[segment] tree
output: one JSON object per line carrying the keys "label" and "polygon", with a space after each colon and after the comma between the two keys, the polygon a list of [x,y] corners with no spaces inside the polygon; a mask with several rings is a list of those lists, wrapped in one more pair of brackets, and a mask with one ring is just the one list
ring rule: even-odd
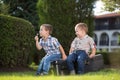
{"label": "tree", "polygon": [[47,23],[52,24],[54,28],[54,30],[53,34],[59,39],[63,46],[68,52],[68,49],[72,40],[73,40],[74,34],[74,27],[77,23],[82,22],[84,22],[88,24],[89,28],[89,34],[92,35],[93,29],[93,16],[92,14],[93,4],[95,0],[39,0],[37,4],[37,7],[40,19],[40,24]]}
{"label": "tree", "polygon": [[3,0],[5,4],[9,4],[10,5],[9,14],[13,16],[22,18],[27,20],[31,22],[34,26],[38,26],[39,16],[38,18],[36,7],[37,0]]}
{"label": "tree", "polygon": [[0,0],[0,14],[10,14],[8,13],[9,9],[9,5],[5,4],[2,0]]}
{"label": "tree", "polygon": [[108,11],[110,11],[119,10],[120,12],[120,0],[101,0],[104,2],[105,6],[105,8],[104,9]]}

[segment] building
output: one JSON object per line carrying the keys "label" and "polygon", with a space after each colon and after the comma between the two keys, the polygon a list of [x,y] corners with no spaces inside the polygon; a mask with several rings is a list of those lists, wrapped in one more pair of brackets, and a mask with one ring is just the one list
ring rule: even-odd
{"label": "building", "polygon": [[111,14],[107,14],[96,16],[95,17],[95,25],[94,38],[97,48],[98,52],[100,50],[108,50],[106,51],[110,52],[116,49],[120,49],[120,13],[109,13]]}

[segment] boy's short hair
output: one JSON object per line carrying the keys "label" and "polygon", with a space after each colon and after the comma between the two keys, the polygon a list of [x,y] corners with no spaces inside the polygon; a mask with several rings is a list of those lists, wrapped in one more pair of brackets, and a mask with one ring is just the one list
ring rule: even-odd
{"label": "boy's short hair", "polygon": [[40,26],[44,26],[46,31],[49,31],[49,34],[52,34],[53,29],[52,25],[48,24],[43,24]]}
{"label": "boy's short hair", "polygon": [[77,28],[77,27],[83,30],[87,33],[88,32],[88,28],[87,24],[83,23],[79,23],[74,27]]}

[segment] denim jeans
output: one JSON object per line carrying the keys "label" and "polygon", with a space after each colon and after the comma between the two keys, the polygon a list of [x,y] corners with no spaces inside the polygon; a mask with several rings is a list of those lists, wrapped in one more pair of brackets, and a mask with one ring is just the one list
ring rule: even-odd
{"label": "denim jeans", "polygon": [[54,54],[50,55],[45,55],[42,59],[38,67],[38,69],[36,73],[36,74],[40,74],[43,73],[48,74],[49,69],[50,67],[50,63],[57,60],[61,59],[61,54]]}
{"label": "denim jeans", "polygon": [[67,61],[68,69],[71,71],[76,70],[74,67],[74,63],[77,62],[77,74],[83,74],[84,73],[85,61],[86,59],[87,61],[88,57],[87,53],[83,50],[75,50],[77,51],[72,51],[74,52],[67,57]]}

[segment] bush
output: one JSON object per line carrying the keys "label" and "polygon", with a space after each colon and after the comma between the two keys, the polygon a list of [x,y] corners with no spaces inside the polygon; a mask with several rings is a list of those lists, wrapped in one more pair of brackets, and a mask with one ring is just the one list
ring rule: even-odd
{"label": "bush", "polygon": [[106,52],[97,52],[97,54],[102,54],[103,55],[104,63],[104,64],[109,65],[109,61],[108,54],[110,53]]}
{"label": "bush", "polygon": [[103,54],[104,64],[112,66],[120,67],[120,53],[118,52],[100,52],[96,54],[102,54],[102,56]]}
{"label": "bush", "polygon": [[109,58],[109,62],[111,66],[115,66],[118,67],[119,66],[120,68],[120,53],[118,52],[111,52],[113,53],[109,53],[108,58]]}
{"label": "bush", "polygon": [[31,64],[32,58],[32,54],[35,52],[33,52],[35,48],[34,41],[34,29],[31,23],[25,20],[18,18],[10,16],[2,15],[0,15],[0,64],[2,68],[2,66],[7,67],[23,66],[27,66],[30,62]]}

